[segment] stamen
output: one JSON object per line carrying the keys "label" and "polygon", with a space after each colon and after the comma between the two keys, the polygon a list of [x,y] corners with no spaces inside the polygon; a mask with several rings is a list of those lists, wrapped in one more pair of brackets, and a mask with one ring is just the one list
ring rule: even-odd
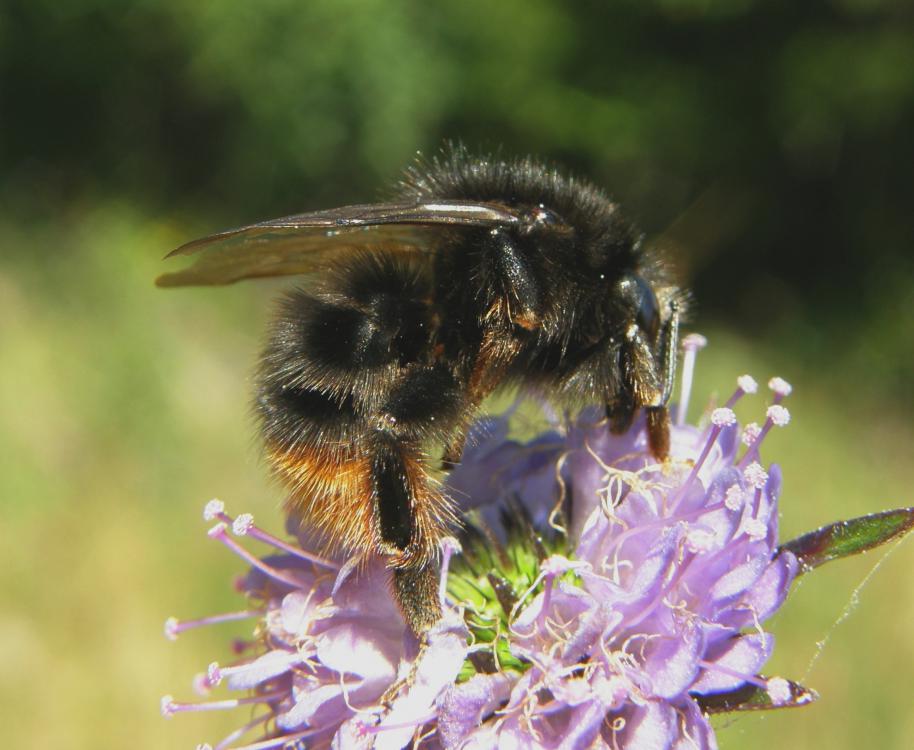
{"label": "stamen", "polygon": [[452,555],[461,551],[461,547],[456,538],[449,536],[441,540],[439,544],[442,556],[442,560],[440,568],[439,585],[438,595],[440,604],[443,610],[446,604],[447,580],[450,562]]}
{"label": "stamen", "polygon": [[235,730],[218,742],[211,750],[227,750],[231,744],[248,732],[252,729],[260,725],[273,718],[276,715],[271,712],[254,719],[241,727]]}
{"label": "stamen", "polygon": [[745,374],[736,379],[739,386],[745,394],[756,394],[758,389],[758,384],[753,377],[747,374]]}
{"label": "stamen", "polygon": [[252,523],[248,528],[246,534],[251,537],[297,557],[329,570],[338,571],[341,566],[335,562],[315,554],[308,552],[297,546],[287,543],[258,527]]}
{"label": "stamen", "polygon": [[263,530],[254,524],[253,514],[247,513],[241,514],[234,519],[224,511],[224,503],[215,499],[206,504],[204,511],[204,518],[209,521],[217,519],[232,527],[233,533],[238,536],[248,536],[294,556],[328,569],[336,571],[340,569],[340,565],[318,555],[308,552],[297,546],[288,543]]}
{"label": "stamen", "polygon": [[197,619],[180,621],[174,617],[170,617],[165,621],[164,630],[165,637],[172,641],[176,640],[179,634],[184,631],[204,626],[226,622],[241,620],[259,616],[263,613],[258,610],[244,610],[240,611],[220,614]]}
{"label": "stamen", "polygon": [[213,662],[207,667],[206,681],[212,688],[220,684],[224,676],[222,671],[219,666],[218,662]]}
{"label": "stamen", "polygon": [[711,430],[700,455],[692,467],[688,477],[679,489],[670,507],[670,515],[676,509],[679,503],[686,494],[692,483],[697,477],[715,442],[724,428],[736,423],[736,417],[733,411],[726,407],[714,409],[711,415]]}
{"label": "stamen", "polygon": [[714,409],[711,415],[711,423],[716,426],[721,427],[732,425],[736,422],[736,417],[732,409],[726,407]]}
{"label": "stamen", "polygon": [[752,541],[759,541],[763,539],[767,536],[767,527],[761,520],[754,518],[748,518],[743,522],[742,529]]}
{"label": "stamen", "polygon": [[419,727],[435,719],[437,715],[434,710],[425,716],[399,723],[384,724],[382,723],[366,726],[364,730],[364,734],[379,734],[388,731],[409,728],[414,728]]}
{"label": "stamen", "polygon": [[685,541],[690,551],[699,554],[705,553],[713,549],[716,538],[714,533],[706,528],[690,525],[686,532]]}
{"label": "stamen", "polygon": [[745,495],[743,489],[737,484],[733,484],[726,492],[724,504],[727,508],[733,511],[739,510],[743,507],[745,500]]}
{"label": "stamen", "polygon": [[252,566],[260,570],[273,579],[297,589],[302,585],[300,581],[267,564],[249,552],[228,536],[225,523],[219,523],[208,532],[209,536],[221,542],[233,552],[246,561]]}
{"label": "stamen", "polygon": [[732,408],[745,394],[755,394],[758,389],[758,384],[749,374],[745,374],[737,378],[737,389],[726,402],[725,407]]}
{"label": "stamen", "polygon": [[685,337],[682,342],[682,347],[684,351],[680,398],[675,417],[676,426],[682,426],[686,419],[694,375],[694,370],[698,352],[707,345],[707,339],[699,334],[694,333]]}
{"label": "stamen", "polygon": [[215,498],[209,501],[208,501],[204,508],[203,515],[204,519],[208,522],[216,520],[220,515],[224,513],[224,503],[220,500]]}
{"label": "stamen", "polygon": [[778,377],[774,377],[769,380],[768,385],[769,389],[773,391],[775,395],[773,400],[775,404],[779,403],[785,398],[791,394],[792,390],[792,385],[782,378]]}
{"label": "stamen", "polygon": [[163,717],[169,718],[176,713],[183,712],[226,710],[237,708],[241,706],[269,702],[287,695],[288,691],[279,691],[272,693],[268,693],[241,698],[216,701],[190,702],[176,702],[171,695],[163,696],[160,703],[160,709]]}
{"label": "stamen", "polygon": [[759,463],[753,462],[743,470],[743,477],[750,486],[756,489],[763,489],[768,480],[768,474]]}
{"label": "stamen", "polygon": [[741,441],[745,446],[750,447],[757,441],[761,432],[761,426],[756,422],[750,422],[743,429],[741,437]]}
{"label": "stamen", "polygon": [[790,420],[790,414],[787,408],[776,404],[769,407],[766,414],[767,418],[770,419],[774,426],[782,427],[787,425]]}
{"label": "stamen", "polygon": [[790,413],[786,408],[777,404],[768,407],[766,414],[767,418],[763,426],[756,436],[752,443],[748,445],[746,452],[740,460],[738,464],[740,468],[744,467],[749,460],[758,459],[761,444],[773,426],[784,427],[790,422]]}
{"label": "stamen", "polygon": [[249,513],[243,513],[236,517],[232,524],[233,533],[237,536],[243,536],[247,534],[249,530],[253,527],[254,523],[253,515]]}

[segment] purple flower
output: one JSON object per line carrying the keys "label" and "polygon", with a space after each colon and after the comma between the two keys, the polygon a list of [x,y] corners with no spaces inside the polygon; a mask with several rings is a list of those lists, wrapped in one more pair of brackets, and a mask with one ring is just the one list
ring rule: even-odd
{"label": "purple flower", "polygon": [[[213,746],[201,744],[201,749],[306,747],[311,748],[362,748],[383,737],[375,746],[397,748],[407,744],[416,729],[434,716],[433,699],[456,678],[466,651],[467,632],[461,620],[448,617],[429,633],[420,664],[418,642],[408,629],[388,589],[387,572],[379,558],[358,567],[321,558],[259,530],[248,513],[231,518],[219,500],[206,504],[204,518],[219,521],[208,533],[253,565],[238,586],[261,606],[254,609],[195,621],[179,622],[173,618],[166,621],[166,637],[173,638],[186,629],[231,619],[258,618],[254,640],[235,644],[240,658],[230,665],[212,664],[194,683],[204,696],[219,684],[248,694],[243,698],[180,704],[167,695],[162,701],[162,714],[262,704],[260,716]],[[281,554],[256,559],[229,535],[229,527],[235,535],[248,536],[278,547]],[[259,729],[265,736],[252,744],[236,744],[244,734]]]}
{"label": "purple flower", "polygon": [[[707,713],[761,697],[766,706],[799,705],[815,697],[787,680],[759,676],[774,646],[762,623],[780,607],[799,568],[796,555],[776,545],[780,469],[761,465],[759,447],[773,427],[786,425],[790,415],[780,403],[790,390],[785,381],[772,380],[774,395],[764,423],[739,430],[732,408],[739,398],[756,390],[755,380],[743,375],[732,398],[711,413],[703,428],[683,424],[687,389],[671,437],[671,460],[659,464],[649,454],[643,422],[621,436],[612,436],[597,411],[586,411],[574,420],[553,419],[553,429],[525,443],[508,440],[508,417],[481,421],[473,431],[461,465],[447,479],[448,490],[463,508],[466,525],[461,556],[451,541],[444,546],[441,591],[445,616],[420,645],[408,630],[390,595],[382,559],[358,566],[320,558],[262,532],[249,516],[229,517],[218,502],[207,506],[206,517],[219,522],[209,533],[253,565],[240,587],[259,605],[242,613],[165,626],[170,638],[192,626],[237,617],[257,617],[254,640],[238,645],[239,659],[230,665],[213,664],[196,683],[206,693],[221,683],[245,697],[199,703],[163,699],[163,713],[259,703],[260,715],[214,748],[421,748],[444,750],[499,748],[716,748]],[[279,554],[258,560],[229,535],[228,529],[279,547]],[[687,338],[685,383],[690,381],[697,341]],[[261,736],[245,745],[240,738],[250,730]]]}

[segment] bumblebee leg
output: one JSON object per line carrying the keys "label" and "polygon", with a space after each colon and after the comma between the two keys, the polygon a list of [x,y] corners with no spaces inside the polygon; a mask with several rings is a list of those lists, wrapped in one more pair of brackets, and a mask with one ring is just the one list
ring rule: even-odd
{"label": "bumblebee leg", "polygon": [[[522,342],[498,329],[490,328],[485,331],[482,343],[475,359],[469,376],[466,395],[467,415],[472,414],[481,404],[500,384],[506,371],[521,347]],[[452,470],[460,461],[470,424],[467,417],[457,427],[445,445],[441,468],[445,470]]]}
{"label": "bumblebee leg", "polygon": [[413,566],[393,569],[394,596],[411,630],[420,637],[432,627],[442,616],[438,599],[439,569],[435,563],[430,562],[421,567]]}
{"label": "bumblebee leg", "polygon": [[670,433],[671,421],[668,408],[664,407],[654,407],[646,409],[646,426],[649,444],[652,455],[662,462],[669,456],[670,442]]}
{"label": "bumblebee leg", "polygon": [[647,424],[648,439],[652,454],[662,461],[669,454],[669,431],[670,421],[666,405],[672,386],[672,377],[675,367],[675,353],[669,354],[673,347],[672,340],[678,326],[678,316],[674,314],[660,332],[660,356],[662,372],[657,372],[656,360],[648,340],[638,325],[633,323],[629,326],[620,353],[620,366],[624,391],[608,411],[612,432],[624,432],[630,425],[635,411],[641,407],[645,408]]}
{"label": "bumblebee leg", "polygon": [[610,431],[615,434],[621,434],[627,431],[631,426],[635,415],[636,407],[630,391],[625,390],[612,401],[606,404],[606,415],[609,421]]}
{"label": "bumblebee leg", "polygon": [[379,432],[375,441],[375,453],[372,463],[372,475],[375,519],[381,552],[390,556],[394,596],[409,627],[420,637],[442,616],[438,596],[438,567],[435,561],[435,543],[443,532],[438,519],[448,509],[440,507],[442,500],[432,490],[422,469],[417,447],[392,435]]}
{"label": "bumblebee leg", "polygon": [[679,337],[680,309],[678,302],[674,301],[670,303],[671,315],[661,328],[659,338],[659,356],[662,375],[662,382],[661,405],[665,406],[671,398],[677,363],[677,349]]}
{"label": "bumblebee leg", "polygon": [[672,393],[677,361],[677,349],[680,312],[678,303],[674,300],[671,304],[671,315],[661,328],[659,339],[659,355],[662,379],[662,387],[659,406],[650,406],[646,409],[647,433],[652,454],[659,459],[665,459],[669,454],[671,421],[667,405]]}

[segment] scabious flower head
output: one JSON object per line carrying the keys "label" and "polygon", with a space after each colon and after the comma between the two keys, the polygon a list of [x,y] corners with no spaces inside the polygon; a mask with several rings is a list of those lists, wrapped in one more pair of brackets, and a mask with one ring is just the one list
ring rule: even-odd
{"label": "scabious flower head", "polygon": [[[478,514],[489,531],[482,545],[466,545],[466,563],[452,565],[450,588],[464,601],[477,651],[473,652],[474,673],[448,690],[439,714],[439,739],[444,747],[643,748],[707,748],[716,746],[702,699],[751,685],[767,692],[772,704],[795,702],[797,696],[786,679],[773,682],[758,675],[773,650],[773,638],[761,624],[780,606],[797,571],[797,559],[790,553],[777,554],[777,502],[782,478],[776,466],[766,471],[757,460],[758,442],[743,456],[738,455],[739,431],[731,408],[714,409],[706,428],[673,425],[670,461],[660,464],[650,456],[643,426],[621,436],[610,435],[595,409],[527,444],[504,441],[497,429],[489,440],[478,440],[448,481],[454,491],[480,503]],[[524,523],[540,531],[538,557],[535,542],[526,544],[527,570],[512,581],[493,581],[494,558],[503,552],[517,560],[517,514],[525,514]],[[516,599],[497,595],[496,585],[519,594]],[[504,549],[491,552],[493,538]]]}
{"label": "scabious flower head", "polygon": [[[777,547],[779,468],[761,464],[760,447],[768,432],[790,419],[780,402],[790,389],[784,381],[774,382],[775,402],[763,426],[741,434],[731,406],[757,385],[743,375],[732,398],[699,428],[677,419],[672,429],[670,459],[660,463],[650,455],[643,421],[623,435],[612,435],[597,410],[587,410],[573,419],[553,419],[552,429],[524,443],[509,439],[509,417],[483,420],[474,427],[461,464],[449,475],[446,486],[465,514],[461,554],[450,540],[443,551],[441,590],[444,619],[419,643],[408,630],[391,597],[382,559],[354,565],[318,558],[259,529],[247,514],[231,519],[220,504],[207,506],[207,517],[218,522],[210,533],[253,565],[240,585],[253,604],[249,610],[204,621],[165,624],[170,638],[194,624],[235,617],[256,617],[255,638],[239,646],[235,663],[211,666],[196,684],[207,691],[222,683],[246,697],[191,705],[163,699],[163,712],[252,704],[263,706],[256,718],[214,748],[423,748],[443,750],[498,748],[715,748],[707,712],[738,706],[747,690],[768,705],[799,705],[815,695],[786,680],[759,676],[774,644],[763,623],[780,607],[799,568],[795,555]],[[230,535],[227,530],[280,547],[280,554],[257,559]],[[242,733],[259,730],[260,738],[244,745]]]}

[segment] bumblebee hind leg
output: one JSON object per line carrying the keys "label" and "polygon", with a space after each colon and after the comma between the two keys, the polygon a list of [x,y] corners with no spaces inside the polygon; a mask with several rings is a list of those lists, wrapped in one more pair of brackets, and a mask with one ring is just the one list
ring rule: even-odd
{"label": "bumblebee hind leg", "polygon": [[447,443],[459,429],[464,417],[466,402],[458,383],[448,368],[440,364],[423,365],[417,364],[403,370],[377,415],[376,422],[379,426],[372,440],[372,466],[373,508],[379,551],[389,556],[393,577],[394,594],[409,625],[418,635],[427,630],[441,615],[438,593],[438,542],[456,521],[451,504],[441,491],[430,470],[433,458],[422,451],[422,445]]}
{"label": "bumblebee hind leg", "polygon": [[390,435],[379,434],[375,443],[375,454],[372,462],[373,508],[381,553],[389,554],[393,581],[393,593],[408,625],[418,636],[427,630],[442,616],[437,594],[438,584],[438,567],[436,563],[434,545],[439,535],[434,528],[429,528],[429,488],[420,464],[410,446]]}

